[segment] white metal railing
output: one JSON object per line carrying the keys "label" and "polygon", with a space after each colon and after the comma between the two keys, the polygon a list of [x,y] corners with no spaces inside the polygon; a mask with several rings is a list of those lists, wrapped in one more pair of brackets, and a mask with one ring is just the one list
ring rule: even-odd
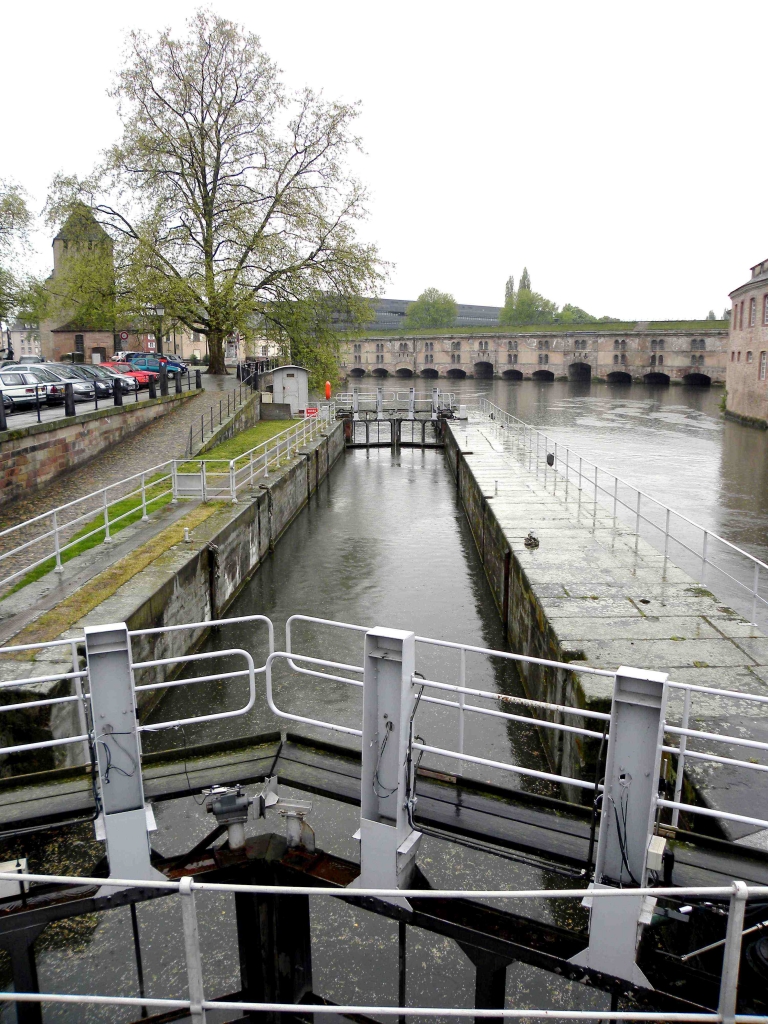
{"label": "white metal railing", "polygon": [[[101,543],[112,543],[114,526],[131,517],[147,521],[150,513],[169,501],[175,503],[181,498],[237,501],[238,493],[252,487],[257,479],[265,480],[273,470],[335,422],[335,405],[331,403],[320,406],[318,415],[301,420],[234,459],[211,459],[204,456],[193,459],[169,460],[115,482],[72,501],[0,531],[0,544],[5,548],[0,555],[0,589],[9,586],[37,568],[49,563],[56,573],[63,574],[66,553],[88,539],[101,536]],[[25,540],[28,531],[34,535]]]}
{"label": "white metal railing", "polygon": [[384,899],[491,899],[532,901],[559,899],[575,900],[659,898],[722,899],[729,900],[717,1012],[677,1012],[632,1010],[488,1009],[441,1007],[300,1004],[301,1014],[338,1014],[349,1015],[486,1017],[502,1019],[623,1020],[715,1024],[766,1024],[768,1016],[736,1014],[745,910],[749,899],[768,896],[768,886],[749,886],[739,880],[728,886],[671,888],[486,890],[397,889],[361,887],[351,890],[338,887],[267,885],[202,882],[187,876],[174,880],[103,878],[35,874],[27,872],[2,872],[0,880],[28,884],[52,884],[77,887],[122,888],[133,887],[177,894],[181,902],[182,932],[187,978],[187,997],[177,998],[143,996],[137,997],[84,994],[1,992],[0,1002],[153,1007],[159,1010],[188,1010],[193,1024],[203,1024],[206,1011],[297,1013],[297,1004],[232,1000],[206,1000],[195,893],[213,893],[305,896],[319,899],[361,897]]}
{"label": "white metal railing", "polygon": [[335,398],[339,406],[351,408],[354,413],[386,410],[409,410],[415,414],[436,411],[450,411],[455,405],[455,393],[443,392],[436,388],[429,392],[418,392],[413,388],[406,390],[398,390],[379,388],[374,391],[361,392],[357,389],[347,392],[338,393]]}
{"label": "white metal railing", "polygon": [[589,501],[597,512],[598,504],[610,511],[615,524],[619,518],[632,529],[636,538],[643,536],[672,562],[710,586],[707,574],[717,573],[717,581],[728,587],[728,599],[750,617],[750,621],[757,626],[758,610],[764,623],[768,614],[768,565],[753,555],[612,473],[598,466],[544,432],[508,413],[482,397],[479,401],[479,414],[503,429],[507,438],[514,431],[513,454],[548,486],[551,480],[554,494],[560,489],[566,501],[572,492],[578,501]]}
{"label": "white metal railing", "polygon": [[[460,773],[465,762],[516,774],[590,790],[601,790],[594,782],[542,771],[467,753],[465,749],[465,721],[467,712],[597,740],[607,739],[610,714],[581,707],[507,695],[476,688],[467,684],[467,654],[517,663],[525,671],[527,666],[540,666],[564,673],[599,676],[615,679],[616,673],[579,664],[565,663],[471,645],[417,636],[416,644],[456,651],[459,657],[457,685],[414,675],[413,686],[456,694],[456,701],[423,694],[419,702],[453,708],[457,713],[457,749],[414,742],[413,749],[454,760]],[[678,737],[678,747],[666,742],[661,751],[674,756],[676,764],[676,779],[673,800],[657,797],[657,807],[672,810],[672,825],[678,828],[680,811],[767,828],[768,819],[682,802],[682,793],[686,758],[756,772],[756,781],[768,770],[768,764],[731,757],[705,749],[690,750],[689,741],[742,746],[768,757],[768,742],[726,732],[707,732],[691,728],[692,698],[697,694],[707,698],[718,697],[736,702],[742,701],[745,708],[764,707],[768,718],[768,697],[734,690],[726,690],[670,680],[667,685],[684,696],[680,726],[665,721],[664,731],[669,737]],[[272,653],[266,664],[267,699],[271,709],[277,716],[332,731],[361,736],[361,730],[308,718],[276,708],[272,687],[272,664],[284,658],[295,673],[362,688],[362,680],[339,674],[351,672],[361,677],[364,671],[362,665],[350,665],[299,655],[293,648],[294,624],[303,622],[365,634],[372,627],[345,623],[296,613],[286,621],[286,651]],[[534,717],[468,703],[467,697],[479,698],[503,706],[516,705],[536,712]],[[585,720],[585,724],[568,724],[568,718]],[[601,725],[605,731],[587,727],[590,722]]]}
{"label": "white metal railing", "polygon": [[[608,737],[609,714],[580,706],[502,694],[470,685],[467,662],[469,655],[515,663],[525,672],[536,666],[562,673],[616,679],[612,671],[432,638],[416,636],[417,651],[429,648],[454,652],[458,657],[458,682],[427,678],[417,672],[411,683],[420,690],[420,703],[455,710],[457,718],[457,739],[455,748],[415,740],[412,749],[453,761],[460,773],[466,763],[592,791],[602,788],[591,781],[490,758],[465,750],[465,722],[468,714],[544,729],[595,741]],[[138,731],[152,732],[247,714],[255,704],[257,675],[264,675],[267,705],[277,717],[338,733],[361,736],[361,728],[316,719],[277,707],[273,687],[273,664],[283,661],[297,674],[362,689],[363,666],[298,653],[293,649],[295,626],[302,622],[364,635],[371,627],[297,614],[287,619],[285,651],[275,651],[274,624],[267,616],[254,615],[128,632],[132,644],[144,637],[181,631],[201,631],[214,625],[259,624],[266,626],[269,652],[264,664],[256,667],[249,652],[236,648],[132,662],[132,670],[152,678],[135,686],[136,691],[165,690],[224,679],[247,679],[248,696],[242,707],[188,718],[138,725]],[[672,824],[677,828],[680,811],[768,828],[768,819],[682,802],[684,769],[689,759],[757,773],[753,778],[762,780],[768,769],[767,763],[716,752],[712,746],[741,747],[767,758],[768,742],[748,735],[721,731],[705,731],[691,727],[694,697],[717,697],[755,713],[764,709],[768,718],[768,696],[669,681],[667,685],[684,698],[680,724],[665,721],[662,751],[676,759],[677,776],[673,800],[656,797],[656,807],[672,810]],[[73,693],[53,697],[32,695],[32,699],[0,705],[0,713],[18,713],[26,709],[69,704],[77,705],[77,727],[71,735],[0,747],[0,756],[82,743],[86,762],[90,761],[89,702],[88,672],[80,666],[78,648],[83,636],[42,643],[1,647],[0,658],[62,651],[62,667],[34,675],[0,681],[0,691],[20,691],[63,680],[72,680]],[[218,669],[213,673],[168,680],[168,670],[212,659],[236,657],[245,661],[245,669]]]}
{"label": "white metal railing", "polygon": [[[214,711],[204,715],[138,725],[137,732],[157,732],[210,721],[244,716],[253,708],[256,698],[256,676],[265,673],[266,665],[255,666],[252,655],[240,647],[131,662],[131,672],[148,672],[153,669],[161,669],[161,679],[133,687],[137,692],[185,687],[213,681],[243,678],[248,682],[247,700],[243,706],[229,711]],[[44,697],[18,701],[0,707],[0,713],[21,711],[60,704],[77,704],[79,731],[47,740],[10,744],[0,747],[0,756],[77,744],[84,744],[84,764],[91,761],[91,744],[97,740],[88,724],[91,719],[89,703],[91,693],[82,683],[88,680],[88,670],[80,668],[78,648],[85,640],[81,636],[44,643],[0,647],[0,657],[33,654],[38,651],[62,648],[72,663],[72,671],[53,671],[48,674],[12,679],[0,683],[0,689],[22,691],[37,685],[71,679],[75,690],[73,694],[53,698]],[[262,614],[148,629],[128,631],[132,642],[137,638],[186,630],[199,631],[212,627],[246,623],[253,624],[261,623],[266,626],[269,652],[274,651],[274,627],[270,619]],[[218,670],[213,673],[168,680],[167,669],[208,660],[241,657],[247,667],[236,670]]]}

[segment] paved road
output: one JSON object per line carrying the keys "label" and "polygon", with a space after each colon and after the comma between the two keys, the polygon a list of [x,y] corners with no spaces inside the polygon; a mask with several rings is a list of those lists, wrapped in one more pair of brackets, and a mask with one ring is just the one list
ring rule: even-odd
{"label": "paved road", "polygon": [[[85,465],[29,495],[0,508],[0,530],[23,522],[48,510],[83,497],[99,489],[171,459],[186,457],[190,426],[198,428],[202,413],[208,422],[209,407],[215,406],[218,415],[219,395],[238,386],[234,373],[224,377],[203,375],[203,390],[179,409],[129,436],[125,441],[103,452]],[[51,528],[48,520],[0,539],[0,553],[27,541]],[[32,559],[28,552],[18,564],[15,557],[0,561],[0,579],[5,579],[9,573],[28,565]],[[100,506],[101,498],[80,503],[73,514],[77,515]],[[52,541],[46,540],[37,557],[42,557],[49,552]],[[121,495],[116,487],[113,493],[115,499]],[[59,522],[67,522],[66,517],[61,515]],[[30,551],[34,553],[39,549],[36,544]]]}

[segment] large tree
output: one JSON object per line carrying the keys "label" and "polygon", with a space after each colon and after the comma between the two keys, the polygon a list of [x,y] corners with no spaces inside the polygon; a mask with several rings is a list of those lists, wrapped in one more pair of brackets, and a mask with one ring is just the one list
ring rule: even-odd
{"label": "large tree", "polygon": [[514,301],[515,293],[514,277],[510,276],[507,280],[505,287],[505,304],[511,300]]}
{"label": "large tree", "polygon": [[28,231],[31,221],[31,215],[28,208],[26,194],[20,186],[12,181],[0,180],[0,321],[7,322],[11,319],[18,308],[23,287],[20,261],[27,242]]}
{"label": "large tree", "polygon": [[409,304],[406,309],[406,325],[409,329],[453,327],[455,323],[457,312],[457,307],[454,297],[450,294],[431,287],[421,293],[416,301]]}
{"label": "large tree", "polygon": [[308,88],[294,95],[283,87],[276,66],[262,49],[257,36],[203,8],[191,17],[183,40],[162,31],[154,41],[141,32],[131,32],[113,92],[122,122],[122,136],[88,180],[58,177],[52,190],[48,215],[59,220],[84,199],[114,242],[117,290],[138,317],[145,308],[162,302],[169,318],[207,336],[211,373],[224,373],[224,341],[231,332],[277,331],[292,350],[300,348],[312,371],[314,361],[327,366],[327,310],[329,302],[357,308],[355,296],[375,293],[382,274],[375,247],[357,241],[354,226],[365,213],[366,190],[346,169],[346,156],[360,144],[353,128],[358,106],[328,101]]}

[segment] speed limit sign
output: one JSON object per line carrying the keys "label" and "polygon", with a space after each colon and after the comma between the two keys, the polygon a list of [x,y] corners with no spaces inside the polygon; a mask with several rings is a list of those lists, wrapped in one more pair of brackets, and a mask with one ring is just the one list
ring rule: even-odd
{"label": "speed limit sign", "polygon": [[127,341],[129,337],[129,335],[127,331],[121,331],[120,334],[120,340],[123,341]]}

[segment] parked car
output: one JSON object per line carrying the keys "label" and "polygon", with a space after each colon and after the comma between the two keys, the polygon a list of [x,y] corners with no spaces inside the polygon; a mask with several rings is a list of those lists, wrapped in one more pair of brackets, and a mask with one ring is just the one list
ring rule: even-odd
{"label": "parked car", "polygon": [[20,406],[35,404],[38,396],[41,402],[47,402],[49,390],[53,385],[49,383],[44,383],[28,370],[23,371],[17,368],[17,372],[12,372],[5,367],[0,370],[0,387],[3,392],[3,402],[6,406],[6,399],[10,400],[8,406],[11,411]]}
{"label": "parked car", "polygon": [[72,365],[52,364],[44,366],[36,366],[27,368],[26,373],[32,375],[39,381],[49,387],[48,396],[48,404],[58,404],[64,400],[66,383],[72,383],[75,402],[93,400],[95,393],[94,382],[81,377]]}
{"label": "parked car", "polygon": [[99,376],[95,371],[95,367],[90,365],[83,364],[81,365],[72,366],[72,369],[80,378],[93,384],[97,398],[104,398],[109,397],[113,392],[113,384],[111,379],[105,379]]}
{"label": "parked car", "polygon": [[21,355],[18,361],[19,365],[26,365],[44,363],[45,361],[44,357],[37,355]]}
{"label": "parked car", "polygon": [[160,374],[151,372],[134,367],[132,363],[108,361],[99,365],[114,370],[121,374],[133,377],[138,383],[140,387],[148,387],[150,378],[157,378]]}
{"label": "parked car", "polygon": [[168,373],[187,372],[185,367],[175,361],[171,361],[170,357],[146,355],[142,354],[135,358],[130,359],[130,365],[136,369],[153,372],[159,374],[164,365]]}
{"label": "parked car", "polygon": [[91,369],[103,374],[112,382],[113,386],[116,379],[120,380],[124,392],[135,392],[139,390],[140,386],[138,381],[135,375],[128,375],[120,372],[114,369],[109,365],[103,363],[92,366]]}
{"label": "parked car", "polygon": [[178,357],[170,355],[166,357],[166,366],[169,373],[179,371],[182,375],[188,373],[188,366],[183,360]]}

